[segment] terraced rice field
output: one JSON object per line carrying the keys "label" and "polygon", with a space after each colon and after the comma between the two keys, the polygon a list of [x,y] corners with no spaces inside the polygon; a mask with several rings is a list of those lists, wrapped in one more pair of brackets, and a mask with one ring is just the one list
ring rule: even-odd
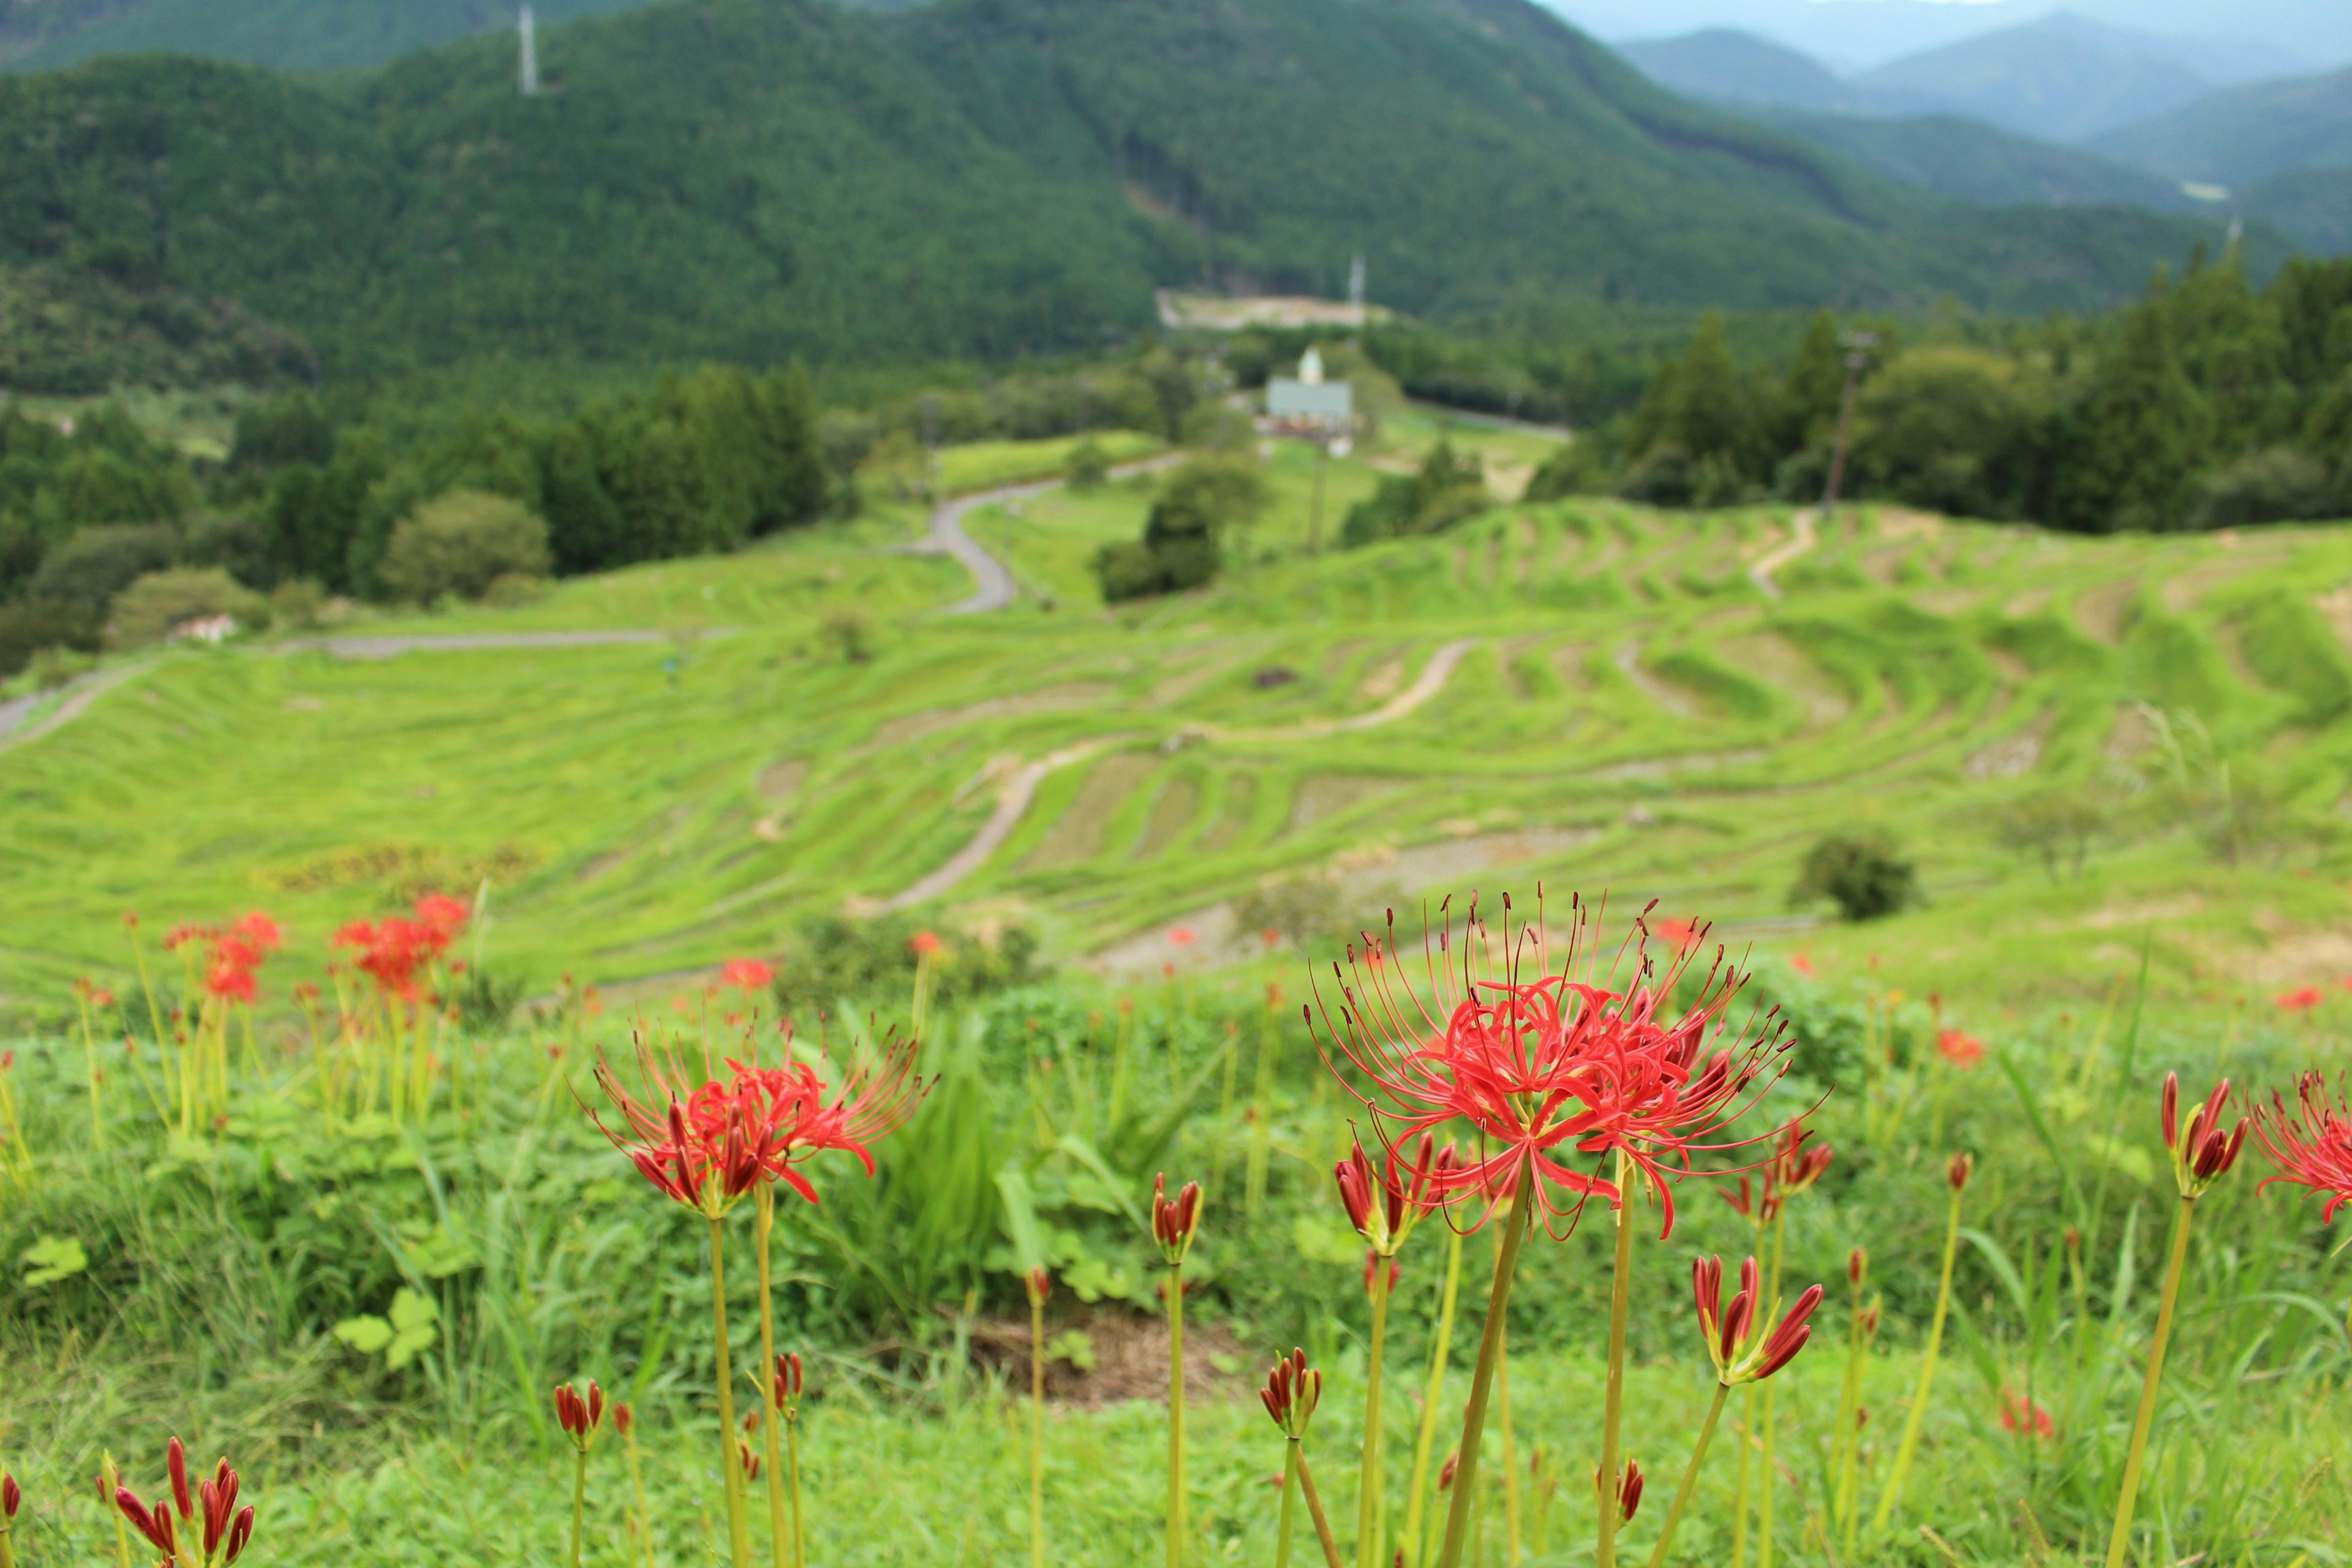
{"label": "terraced rice field", "polygon": [[[1444,536],[1311,557],[1303,552],[1307,457],[1286,448],[1274,465],[1281,502],[1218,587],[1134,610],[1104,612],[1083,569],[1094,544],[1139,529],[1149,480],[979,515],[972,535],[1008,557],[1025,599],[992,616],[938,618],[969,582],[947,561],[896,552],[920,521],[902,510],[741,558],[673,563],[570,585],[536,608],[409,628],[667,626],[662,646],[416,652],[378,661],[250,647],[167,657],[49,736],[0,752],[0,896],[10,904],[0,986],[26,1002],[119,963],[116,916],[133,899],[162,921],[264,903],[317,948],[335,919],[380,908],[406,882],[493,880],[495,959],[546,983],[562,968],[618,982],[785,947],[800,918],[918,899],[947,921],[1027,917],[1062,954],[1156,971],[1170,922],[1192,924],[1213,957],[1230,934],[1229,900],[1272,878],[1332,876],[1364,907],[1429,888],[1611,889],[1831,964],[1899,945],[1910,977],[2015,1001],[2101,993],[2159,911],[2201,911],[2155,934],[2158,982],[2194,991],[2326,977],[2352,964],[2352,943],[2332,935],[2343,858],[2324,831],[2224,868],[2182,834],[2118,832],[2080,880],[2054,880],[1994,840],[2003,804],[2063,783],[2121,803],[2162,763],[2161,728],[2201,724],[2233,767],[2263,773],[2310,822],[2335,820],[2352,760],[2352,538],[2321,528],[2217,536],[2082,540],[1864,506],[1843,513],[1801,552],[1788,508],[1666,514],[1605,500],[1498,508]],[[1784,898],[1802,850],[1828,830],[1883,823],[1919,856],[1931,906],[1877,928],[1817,929]],[[824,653],[818,622],[851,602],[877,616],[876,657],[850,664]],[[1335,464],[1325,532],[1373,474]]]}

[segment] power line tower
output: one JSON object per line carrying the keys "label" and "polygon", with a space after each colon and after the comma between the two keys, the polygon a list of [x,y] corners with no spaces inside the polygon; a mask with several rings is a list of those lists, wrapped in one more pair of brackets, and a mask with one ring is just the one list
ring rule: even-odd
{"label": "power line tower", "polygon": [[1367,271],[1365,257],[1360,250],[1353,257],[1349,272],[1349,303],[1360,325],[1365,303]]}
{"label": "power line tower", "polygon": [[519,18],[520,64],[519,91],[522,97],[539,96],[541,89],[539,68],[536,53],[534,19],[530,5],[525,3],[520,9]]}

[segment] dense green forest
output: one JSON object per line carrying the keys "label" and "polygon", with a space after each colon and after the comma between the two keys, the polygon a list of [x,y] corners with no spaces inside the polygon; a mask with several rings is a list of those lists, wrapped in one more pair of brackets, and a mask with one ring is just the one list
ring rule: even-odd
{"label": "dense green forest", "polygon": [[[1986,209],[1904,188],[1777,132],[1681,101],[1527,0],[955,0],[904,13],[850,12],[808,0],[714,0],[583,19],[543,33],[544,95],[518,96],[510,38],[469,38],[332,83],[185,58],[133,57],[0,81],[0,266],[56,268],[235,306],[300,339],[338,379],[505,357],[584,364],[918,363],[1089,348],[1148,324],[1155,284],[1335,291],[1360,249],[1378,300],[1423,318],[1465,319],[1545,295],[1690,306],[1921,309],[1944,294],[1985,310],[2093,309],[2116,302],[2208,231],[2195,220],[2124,209]],[[2282,258],[2266,231],[2252,241],[2258,267]]]}

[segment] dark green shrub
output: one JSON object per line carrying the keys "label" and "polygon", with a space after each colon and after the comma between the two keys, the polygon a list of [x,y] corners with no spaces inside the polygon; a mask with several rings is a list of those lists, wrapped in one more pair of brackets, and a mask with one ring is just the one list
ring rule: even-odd
{"label": "dark green shrub", "polygon": [[1855,833],[1830,835],[1816,843],[1807,854],[1790,900],[1796,904],[1829,899],[1847,921],[1864,921],[1887,916],[1924,901],[1914,862],[1903,857],[1891,837],[1877,829]]}
{"label": "dark green shrub", "polygon": [[76,599],[30,598],[0,604],[0,679],[20,673],[38,650],[61,647],[89,653],[100,646],[101,616],[99,607]]}
{"label": "dark green shrub", "polygon": [[1458,458],[1449,443],[1442,440],[1428,454],[1416,475],[1383,477],[1372,496],[1349,509],[1340,537],[1344,545],[1352,548],[1384,539],[1436,533],[1496,504],[1486,487],[1483,468],[1477,457]]}
{"label": "dark green shrub", "polygon": [[2291,447],[2276,447],[2247,454],[2209,474],[2199,483],[2189,513],[2190,526],[2207,530],[2252,524],[2324,520],[2342,514],[2344,504],[2332,485],[2326,465],[2318,458]]}
{"label": "dark green shrub", "polygon": [[426,503],[397,525],[375,573],[390,597],[427,604],[446,595],[478,600],[495,580],[512,574],[543,577],[551,568],[547,521],[513,500],[476,490],[455,490]]}
{"label": "dark green shrub", "polygon": [[100,608],[142,576],[171,567],[179,560],[179,540],[167,524],[84,528],[48,551],[27,589],[32,597],[72,601]]}
{"label": "dark green shrub", "polygon": [[901,1016],[910,1002],[918,966],[917,937],[930,934],[940,943],[933,956],[929,997],[933,1007],[948,1006],[1042,978],[1034,934],[1022,925],[984,926],[972,931],[930,929],[914,913],[896,912],[859,921],[846,916],[824,916],[801,925],[777,968],[774,994],[786,1014],[813,1025],[814,1014],[846,1006]]}

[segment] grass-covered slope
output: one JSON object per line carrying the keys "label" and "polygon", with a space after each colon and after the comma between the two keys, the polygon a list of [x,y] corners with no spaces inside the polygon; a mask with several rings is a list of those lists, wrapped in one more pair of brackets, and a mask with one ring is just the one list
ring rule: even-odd
{"label": "grass-covered slope", "polygon": [[[658,645],[418,652],[379,661],[246,648],[167,658],[53,733],[0,752],[0,891],[13,910],[0,985],[27,998],[120,959],[115,916],[131,900],[165,921],[264,903],[315,950],[337,919],[378,907],[416,880],[495,881],[501,961],[543,983],[565,967],[621,980],[778,947],[808,914],[876,905],[912,888],[974,838],[1030,763],[1045,770],[1009,837],[940,900],[942,920],[1024,912],[1066,953],[1104,952],[1181,917],[1222,941],[1224,904],[1271,877],[1337,874],[1356,897],[1494,882],[1616,889],[1769,933],[1805,847],[1829,831],[1882,824],[1920,857],[1931,906],[1885,927],[1798,932],[1823,958],[1898,943],[1947,983],[2021,994],[2104,975],[2157,908],[2207,911],[2158,948],[2160,978],[2258,980],[2327,961],[2308,937],[2332,907],[2331,883],[2293,874],[2336,864],[2326,824],[2352,762],[2352,671],[2338,637],[2352,542],[2325,529],[2232,537],[2082,540],[1863,509],[1777,572],[1788,596],[1766,599],[1746,570],[1791,537],[1785,511],[1666,515],[1605,501],[1504,508],[1442,537],[1307,559],[1307,458],[1286,448],[1276,460],[1280,503],[1222,587],[1116,618],[1098,612],[1083,563],[1098,542],[1136,535],[1149,495],[1131,483],[980,516],[972,531],[1007,554],[1029,598],[994,617],[940,619],[930,612],[969,589],[947,561],[877,552],[906,526],[885,518],[736,558],[664,564],[570,584],[532,610],[419,624],[426,631],[635,627],[671,634]],[[2159,727],[2204,731],[2269,814],[2224,866],[2205,837],[2147,807],[2172,777]],[[2006,809],[2057,790],[2107,814],[2087,879],[2054,880],[2000,839]],[[845,603],[877,617],[877,657],[855,665],[827,655],[819,623]],[[1332,516],[1374,478],[1353,460],[1333,469]],[[2210,780],[2210,758],[2190,747],[2189,785]],[[1448,647],[1449,677],[1412,695]]]}
{"label": "grass-covered slope", "polygon": [[854,13],[806,0],[720,0],[709,5],[660,5],[546,30],[541,56],[550,92],[518,97],[511,40],[478,37],[410,57],[359,81],[322,88],[240,67],[149,55],[0,82],[0,260],[83,267],[228,298],[314,342],[334,372],[489,358],[925,360],[1078,346],[1149,321],[1152,285],[1182,280],[1335,291],[1361,249],[1379,300],[1413,312],[1465,312],[1533,291],[1727,305],[1922,304],[1948,293],[1988,309],[2096,306],[2124,296],[2205,233],[2190,222],[2136,212],[1991,213],[1904,189],[1780,132],[1679,100],[1527,0],[954,1],[901,13]]}

